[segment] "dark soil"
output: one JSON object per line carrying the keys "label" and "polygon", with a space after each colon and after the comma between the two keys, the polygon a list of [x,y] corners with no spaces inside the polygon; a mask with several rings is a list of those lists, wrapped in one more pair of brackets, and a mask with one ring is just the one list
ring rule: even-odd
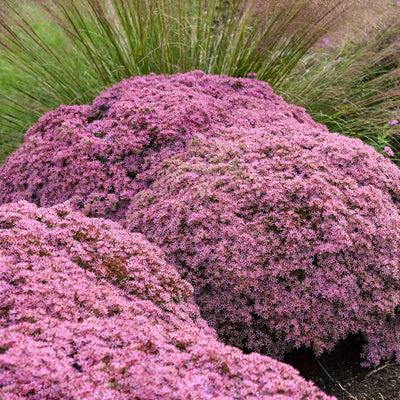
{"label": "dark soil", "polygon": [[362,368],[360,365],[361,361],[360,357],[363,341],[362,336],[354,336],[342,342],[331,353],[323,355],[317,359],[311,351],[301,349],[292,352],[285,357],[284,361],[292,365],[300,371],[301,375],[307,379],[312,381],[326,393],[332,395],[336,396],[338,400],[400,400],[400,364],[396,364],[394,360],[387,361],[376,367],[370,368]]}

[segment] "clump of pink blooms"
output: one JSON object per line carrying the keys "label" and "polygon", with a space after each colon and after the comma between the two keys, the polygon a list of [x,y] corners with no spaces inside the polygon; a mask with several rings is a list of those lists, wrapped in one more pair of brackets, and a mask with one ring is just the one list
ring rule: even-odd
{"label": "clump of pink blooms", "polygon": [[393,151],[389,146],[385,146],[383,150],[385,154],[386,153],[389,157],[393,157],[394,156],[394,152]]}
{"label": "clump of pink blooms", "polygon": [[127,214],[127,228],[141,231],[165,250],[169,259],[194,286],[196,299],[206,320],[216,329],[225,342],[238,347],[259,351],[279,357],[287,350],[301,346],[312,347],[317,354],[331,350],[339,340],[358,332],[363,334],[367,342],[363,353],[367,362],[374,363],[391,357],[394,351],[400,358],[400,344],[397,333],[400,328],[398,308],[400,304],[399,270],[400,262],[400,171],[379,153],[361,142],[293,121],[290,125],[282,122],[255,129],[228,128],[219,136],[211,138],[200,135],[194,137],[187,152],[176,155],[163,163],[152,186],[136,195]]}
{"label": "clump of pink blooms", "polygon": [[102,216],[116,220],[122,219],[133,196],[140,191],[149,187],[155,179],[160,163],[178,153],[186,152],[194,133],[212,137],[232,126],[255,128],[270,124],[277,120],[290,121],[294,118],[316,126],[309,116],[299,107],[287,105],[280,96],[276,95],[267,83],[255,79],[205,75],[201,70],[169,76],[137,76],[122,81],[96,98],[91,106],[62,106],[55,110],[47,113],[27,132],[25,143],[7,161],[0,169],[0,204],[24,199],[40,206],[49,206],[69,200],[72,207],[82,210],[87,216]]}
{"label": "clump of pink blooms", "polygon": [[293,368],[268,357],[257,354],[244,355],[239,349],[227,346],[216,340],[215,335],[200,317],[196,306],[193,302],[191,285],[180,278],[175,268],[166,263],[160,250],[138,233],[129,233],[113,222],[100,219],[90,219],[62,205],[46,209],[22,202],[0,206],[0,397],[5,400],[30,399],[74,399],[85,400],[100,399],[119,400],[190,399],[194,400],[229,399],[333,400],[299,376]]}
{"label": "clump of pink blooms", "polygon": [[91,216],[102,216],[121,221],[128,229],[141,232],[162,247],[169,260],[194,287],[194,294],[203,316],[227,344],[280,357],[293,347],[308,346],[318,354],[332,349],[338,341],[353,333],[362,333],[366,341],[364,352],[366,364],[375,364],[396,354],[400,359],[400,341],[397,333],[400,327],[399,249],[400,229],[400,171],[388,159],[360,141],[329,132],[326,127],[314,122],[304,109],[288,104],[265,83],[256,79],[207,75],[200,71],[168,76],[151,75],[124,80],[98,97],[91,106],[64,106],[43,116],[28,132],[25,143],[0,169],[0,202],[27,200],[43,206],[65,202]]}

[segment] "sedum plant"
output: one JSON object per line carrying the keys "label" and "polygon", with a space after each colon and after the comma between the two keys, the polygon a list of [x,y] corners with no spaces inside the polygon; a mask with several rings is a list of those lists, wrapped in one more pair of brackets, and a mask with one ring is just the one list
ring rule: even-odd
{"label": "sedum plant", "polygon": [[390,160],[360,140],[329,132],[326,127],[315,122],[302,108],[288,104],[266,83],[255,79],[208,75],[200,70],[184,74],[143,76],[125,79],[96,98],[92,105],[61,107],[44,115],[28,132],[25,142],[0,169],[0,202],[5,203],[24,199],[45,206],[64,202],[88,215],[119,220],[130,230],[142,232],[166,252],[168,259],[192,285],[203,316],[225,342],[249,351],[258,351],[278,357],[299,346],[307,346],[318,354],[331,349],[350,334],[361,333],[367,341],[364,350],[365,364],[376,364],[395,355],[399,358],[400,346],[397,335],[400,323],[399,304],[400,171]]}
{"label": "sedum plant", "polygon": [[114,223],[100,219],[90,219],[62,205],[47,209],[39,208],[26,202],[0,206],[0,398],[5,399],[125,399],[230,399],[335,400],[321,392],[310,382],[306,382],[292,367],[267,357],[256,354],[244,355],[241,351],[218,342],[213,332],[206,326],[193,302],[191,285],[180,278],[175,268],[165,262],[159,249],[150,243],[140,234],[129,233]]}

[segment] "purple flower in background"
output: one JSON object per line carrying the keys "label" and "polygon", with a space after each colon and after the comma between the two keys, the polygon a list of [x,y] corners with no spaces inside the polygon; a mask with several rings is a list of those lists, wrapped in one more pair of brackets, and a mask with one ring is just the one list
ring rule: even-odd
{"label": "purple flower in background", "polygon": [[388,122],[388,124],[389,126],[393,126],[399,123],[399,121],[395,119],[392,119],[392,120]]}
{"label": "purple flower in background", "polygon": [[257,77],[257,73],[253,72],[251,72],[247,74],[247,77],[252,78],[256,78]]}
{"label": "purple flower in background", "polygon": [[389,157],[393,157],[394,156],[394,152],[393,151],[389,146],[385,146],[383,150]]}
{"label": "purple flower in background", "polygon": [[332,45],[332,44],[329,37],[323,37],[321,40],[322,43],[322,47],[328,47]]}

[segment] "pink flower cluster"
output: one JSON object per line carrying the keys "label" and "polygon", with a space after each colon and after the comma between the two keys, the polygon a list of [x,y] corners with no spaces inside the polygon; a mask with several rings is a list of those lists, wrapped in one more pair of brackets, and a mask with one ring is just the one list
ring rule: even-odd
{"label": "pink flower cluster", "polygon": [[89,219],[63,205],[45,209],[26,202],[0,206],[0,398],[6,400],[15,400],[24,398],[56,400],[63,399],[91,400],[95,399],[126,400],[182,399],[189,400],[267,399],[288,400],[333,400],[299,376],[293,368],[270,358],[256,354],[244,355],[240,350],[221,344],[199,316],[197,307],[193,303],[191,285],[179,278],[176,270],[165,262],[159,249],[147,241],[141,234],[129,233],[113,222],[100,219]]}
{"label": "pink flower cluster", "polygon": [[170,76],[151,75],[124,80],[98,97],[91,106],[62,107],[45,115],[28,131],[25,143],[0,169],[0,203],[24,199],[43,206],[65,202],[89,216],[102,216],[121,221],[128,229],[141,232],[162,247],[169,260],[194,287],[194,294],[203,316],[226,343],[248,350],[261,351],[279,358],[292,347],[308,346],[318,353],[332,349],[339,340],[352,333],[362,332],[366,340],[364,355],[367,363],[374,364],[395,354],[400,358],[399,318],[400,300],[399,276],[400,202],[400,172],[394,164],[361,141],[328,132],[327,128],[314,122],[304,109],[285,103],[267,84],[256,79],[206,75],[200,71]]}
{"label": "pink flower cluster", "polygon": [[116,220],[122,219],[134,194],[152,185],[161,162],[178,153],[186,152],[193,134],[202,134],[211,138],[229,126],[240,126],[246,128],[257,128],[281,119],[289,122],[294,118],[312,125],[317,126],[303,110],[295,106],[289,106],[275,94],[267,83],[247,78],[238,79],[225,76],[209,76],[200,71],[194,71],[189,73],[170,76],[138,76],[124,80],[95,99],[92,106],[63,106],[46,114],[27,132],[25,142],[18,151],[14,153],[0,169],[0,203],[12,202],[24,199],[41,206],[49,206],[69,200],[72,207],[82,210],[87,216],[101,216]]}
{"label": "pink flower cluster", "polygon": [[304,345],[312,348],[319,354],[334,347],[337,342],[352,333],[361,332],[367,341],[365,348],[366,361],[373,364],[390,357],[394,351],[400,359],[399,321],[400,291],[399,283],[400,273],[400,170],[371,148],[361,142],[292,121],[290,125],[282,122],[256,129],[226,128],[222,135],[211,138],[200,135],[193,138],[187,152],[176,155],[163,163],[152,186],[136,195],[125,218],[129,229],[141,231],[165,250],[169,259],[194,286],[196,300],[204,317],[224,341],[234,346],[258,351],[278,357],[291,348]]}
{"label": "pink flower cluster", "polygon": [[393,151],[389,146],[385,146],[383,150],[384,153],[390,157],[393,157],[394,156],[394,152]]}

